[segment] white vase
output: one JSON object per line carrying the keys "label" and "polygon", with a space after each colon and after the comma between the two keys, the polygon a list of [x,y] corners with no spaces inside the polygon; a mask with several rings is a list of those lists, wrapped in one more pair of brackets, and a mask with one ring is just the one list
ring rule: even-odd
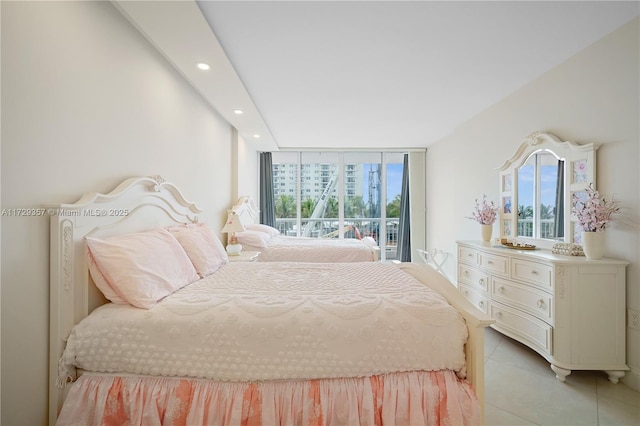
{"label": "white vase", "polygon": [[605,232],[588,232],[584,231],[582,235],[582,241],[583,251],[587,259],[594,260],[598,260],[603,258],[604,252]]}
{"label": "white vase", "polygon": [[487,242],[491,240],[493,224],[481,224],[481,229],[482,241]]}

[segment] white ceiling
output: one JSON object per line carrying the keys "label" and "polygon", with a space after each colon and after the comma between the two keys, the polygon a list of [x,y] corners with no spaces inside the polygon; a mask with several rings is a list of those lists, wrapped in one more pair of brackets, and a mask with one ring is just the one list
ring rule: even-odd
{"label": "white ceiling", "polygon": [[[639,2],[583,1],[556,2],[492,1],[255,1],[199,1],[194,3],[190,0],[177,2],[115,2],[119,8],[227,120],[236,127],[244,138],[253,141],[260,150],[275,150],[279,148],[425,148],[452,132],[459,125],[637,16],[640,8]],[[206,73],[196,69],[194,63],[201,60],[209,61],[213,68]],[[230,111],[240,107],[246,113],[238,117]]]}

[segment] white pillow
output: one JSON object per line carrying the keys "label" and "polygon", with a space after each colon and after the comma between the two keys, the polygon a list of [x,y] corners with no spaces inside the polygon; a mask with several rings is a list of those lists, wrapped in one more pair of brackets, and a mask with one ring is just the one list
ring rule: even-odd
{"label": "white pillow", "polygon": [[280,235],[280,231],[277,229],[267,225],[261,224],[252,224],[245,227],[248,228],[246,229],[257,231],[264,232],[268,234],[273,237],[274,236]]}
{"label": "white pillow", "polygon": [[253,230],[247,230],[243,231],[234,233],[239,243],[242,245],[248,245],[262,248],[267,246],[269,241],[272,237],[267,233]]}
{"label": "white pillow", "polygon": [[168,228],[170,232],[174,235],[192,262],[200,277],[204,277],[213,273],[223,265],[228,262],[228,255],[223,245],[213,231],[204,224],[194,224]]}
{"label": "white pillow", "polygon": [[199,279],[198,275],[191,261],[180,244],[174,236],[165,229],[159,229],[153,231],[123,235],[104,239],[87,237],[86,241],[97,267],[115,293],[128,303],[139,308],[149,309],[155,305],[158,301],[177,290]]}
{"label": "white pillow", "polygon": [[368,236],[363,238],[362,239],[361,241],[367,245],[372,246],[377,246],[376,240],[371,237]]}

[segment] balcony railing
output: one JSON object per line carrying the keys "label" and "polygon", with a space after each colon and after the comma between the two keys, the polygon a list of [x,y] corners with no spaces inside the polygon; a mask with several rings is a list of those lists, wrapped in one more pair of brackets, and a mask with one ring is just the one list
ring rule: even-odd
{"label": "balcony railing", "polygon": [[[555,233],[555,219],[542,219],[540,222],[541,230],[540,234],[540,238],[547,239],[552,239],[556,238]],[[533,237],[533,218],[526,218],[524,219],[518,219],[518,229],[517,235],[524,237]]]}

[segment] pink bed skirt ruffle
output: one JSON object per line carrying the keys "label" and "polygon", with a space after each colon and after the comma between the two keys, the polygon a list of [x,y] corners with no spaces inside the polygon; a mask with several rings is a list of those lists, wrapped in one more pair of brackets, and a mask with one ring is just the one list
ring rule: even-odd
{"label": "pink bed skirt ruffle", "polygon": [[452,371],[395,373],[363,378],[354,378],[248,383],[233,383],[171,378],[96,375],[84,374],[72,385],[58,419],[58,425],[262,425],[477,425],[482,423],[479,403],[470,384],[460,379]]}

